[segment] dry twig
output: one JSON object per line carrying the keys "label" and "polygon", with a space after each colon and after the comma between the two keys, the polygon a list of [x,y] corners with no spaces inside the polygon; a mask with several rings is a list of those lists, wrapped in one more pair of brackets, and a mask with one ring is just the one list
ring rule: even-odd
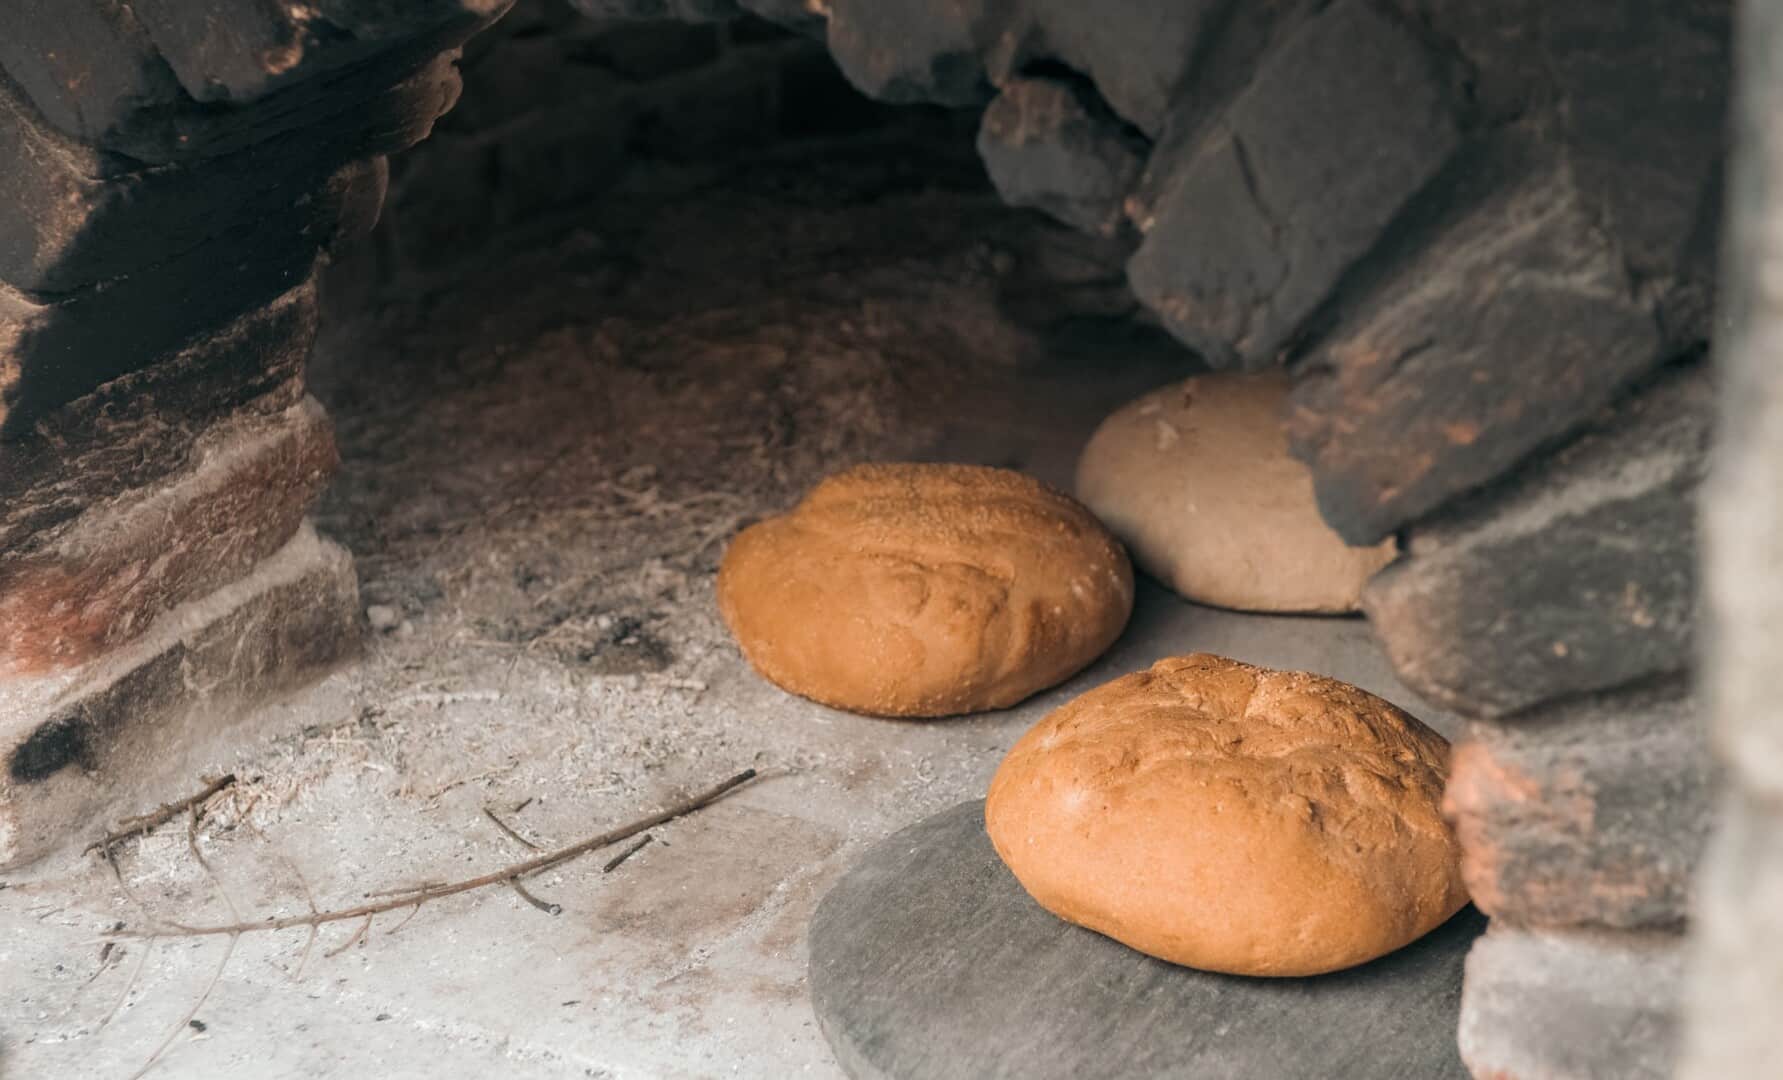
{"label": "dry twig", "polygon": [[220,791],[235,783],[235,774],[226,774],[208,782],[202,790],[186,798],[162,805],[146,814],[124,819],[119,824],[117,829],[91,844],[84,850],[83,854],[106,849],[112,845],[136,835],[145,834],[183,812],[196,808]]}
{"label": "dry twig", "polygon": [[517,879],[563,864],[587,853],[631,837],[706,806],[755,777],[755,769],[748,769],[704,792],[631,823],[561,848],[480,876],[426,888],[376,902],[305,915],[210,926],[183,926],[168,923],[162,931],[113,931],[111,937],[177,936],[186,937],[227,935],[321,925],[334,922],[362,918]]}
{"label": "dry twig", "polygon": [[501,819],[490,806],[484,805],[483,810],[484,814],[504,833],[528,849],[537,850],[542,850],[538,844],[528,839]]}
{"label": "dry twig", "polygon": [[518,878],[508,880],[508,884],[525,902],[544,913],[555,916],[562,913],[562,906],[556,903],[544,901],[527,890],[520,882]]}
{"label": "dry twig", "polygon": [[639,842],[619,854],[607,862],[602,869],[602,873],[610,873],[653,841],[653,835],[646,834]]}

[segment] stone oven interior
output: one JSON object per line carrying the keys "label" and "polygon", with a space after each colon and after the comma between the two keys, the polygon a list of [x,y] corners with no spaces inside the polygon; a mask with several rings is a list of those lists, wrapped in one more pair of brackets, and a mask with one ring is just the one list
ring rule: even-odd
{"label": "stone oven interior", "polygon": [[[1758,107],[1727,135],[1735,52],[1783,42],[1774,6],[1598,0],[1571,8],[1415,0],[1097,5],[844,0],[332,0],[304,5],[0,0],[0,317],[0,1076],[806,1076],[1151,1075],[1546,1078],[1774,1075],[1763,1010],[1783,978],[1760,896],[1781,896],[1767,734],[1724,719],[1716,758],[1700,667],[1746,716],[1734,661],[1698,651],[1704,620],[1745,664],[1768,664],[1783,517],[1766,483],[1783,385],[1766,367],[1762,264],[1776,126]],[[874,934],[817,907],[886,837],[980,797],[1011,743],[1057,706],[1114,677],[1189,651],[1334,676],[1402,705],[1456,744],[1446,799],[1474,904],[1403,963],[1330,976],[1327,991],[1146,1010],[1147,988],[1108,998],[1143,1016],[1122,1025],[1033,989],[864,1010],[874,992],[820,971],[820,931],[853,943]],[[958,461],[1020,470],[1069,492],[1085,441],[1123,403],[1195,373],[1280,369],[1293,378],[1284,424],[1331,527],[1352,545],[1399,542],[1356,615],[1257,615],[1191,603],[1144,576],[1122,638],[1087,670],[1013,708],[928,723],[858,717],[785,693],[750,670],[718,614],[713,579],[729,539],[849,464]],[[319,927],[192,936],[189,927],[290,919],[525,861],[747,769],[749,787],[625,846],[497,887]],[[1781,100],[1762,57],[1737,69],[1750,101]],[[1729,476],[1698,529],[1713,433]],[[1722,791],[1729,838],[1698,881]]]}

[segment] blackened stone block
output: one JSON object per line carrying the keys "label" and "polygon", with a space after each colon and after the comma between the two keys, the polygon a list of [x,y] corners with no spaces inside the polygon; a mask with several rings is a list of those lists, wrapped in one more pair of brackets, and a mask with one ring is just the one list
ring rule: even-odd
{"label": "blackened stone block", "polygon": [[95,146],[139,113],[178,109],[187,96],[128,5],[83,0],[0,0],[0,70],[59,132]]}
{"label": "blackened stone block", "polygon": [[1600,925],[1624,929],[1681,925],[1690,904],[1693,876],[1709,830],[1715,774],[1697,701],[1681,683],[1643,690],[1590,697],[1535,710],[1506,722],[1474,722],[1454,751],[1445,807],[1463,847],[1463,872],[1473,902],[1495,919],[1519,925],[1558,926]]}
{"label": "blackened stone block", "polygon": [[303,368],[317,331],[318,307],[314,283],[308,282],[155,365],[124,375],[39,419],[15,441],[0,442],[0,552],[24,545],[28,538],[74,518],[99,503],[154,484],[189,465],[201,435],[219,421],[235,415],[268,417],[294,406],[302,396]]}
{"label": "blackened stone block", "polygon": [[[1209,38],[1223,31],[1222,21],[1233,17],[1220,0],[1175,0],[1166,4],[1150,0],[1108,0],[1090,5],[1077,0],[1032,0],[1024,5],[1032,24],[1012,59],[1023,63],[1042,58],[1056,61],[1088,77],[1115,113],[1153,139],[1162,133],[1171,115],[1172,96],[1195,64],[1207,60],[1202,50]],[[993,74],[1000,85],[1005,81],[1000,74]]]}
{"label": "blackened stone block", "polygon": [[998,23],[1006,13],[986,0],[829,0],[828,44],[839,66],[852,83],[871,98],[897,103],[928,102],[953,106],[979,105],[991,99],[992,89],[980,51],[980,42],[996,36]]}
{"label": "blackened stone block", "polygon": [[329,178],[349,183],[371,179],[350,171],[356,162],[401,148],[426,134],[434,118],[457,100],[457,75],[449,57],[372,100],[361,102],[353,117],[278,139],[274,144],[185,165],[109,175],[108,158],[49,130],[35,120],[31,110],[0,82],[0,190],[18,193],[18,202],[0,208],[0,281],[52,301],[86,286],[154,268],[157,275],[169,273],[170,262],[202,248],[204,265],[213,269],[264,257],[270,232],[295,232],[324,242],[331,236]]}
{"label": "blackened stone block", "polygon": [[1093,100],[1084,101],[1085,90],[1059,80],[1020,78],[1008,81],[983,115],[976,146],[1001,197],[1012,205],[1038,208],[1079,230],[1112,237],[1123,224],[1123,199],[1142,167],[1146,144]]}
{"label": "blackened stone block", "polygon": [[1535,451],[1574,431],[1634,380],[1658,366],[1665,353],[1652,313],[1634,293],[1621,258],[1583,204],[1564,168],[1536,174],[1482,202],[1433,236],[1406,268],[1336,328],[1302,366],[1291,395],[1287,423],[1292,451],[1312,468],[1320,509],[1328,522],[1351,544],[1372,543],[1499,475]]}
{"label": "blackened stone block", "polygon": [[[276,173],[258,179],[263,186],[222,195],[217,187],[203,188],[218,197],[208,221],[176,241],[165,220],[151,227],[153,207],[109,196],[87,209],[103,213],[100,221],[81,224],[64,258],[87,270],[133,268],[68,291],[27,292],[0,285],[0,440],[16,440],[35,419],[120,375],[151,364],[307,281],[320,251],[370,228],[377,218],[386,179],[382,160],[351,161],[307,185],[290,183]],[[185,216],[203,221],[203,206],[174,181],[154,188]]]}
{"label": "blackened stone block", "polygon": [[[1697,602],[1695,493],[1705,471],[1712,416],[1712,389],[1706,369],[1683,369],[1617,409],[1601,427],[1479,497],[1411,531],[1401,558],[1374,578],[1364,592],[1364,606],[1402,681],[1430,699],[1475,716],[1501,716],[1548,700],[1686,668],[1694,658],[1693,631]],[[1532,382],[1565,373],[1529,371]],[[1401,453],[1417,453],[1417,442],[1407,442]],[[1515,408],[1514,395],[1496,407]]]}
{"label": "blackened stone block", "polygon": [[1666,1080],[1670,1075],[1677,1037],[1677,997],[1683,969],[1683,937],[1662,932],[1512,930],[1495,922],[1468,954],[1459,1027],[1460,1054],[1474,1076],[1501,1080]]}
{"label": "blackened stone block", "polygon": [[1571,170],[1583,194],[1623,252],[1632,273],[1654,291],[1669,341],[1679,344],[1707,336],[1722,185],[1733,33],[1731,5],[1722,0],[1618,0],[1608,3],[1548,5],[1539,18],[1544,62],[1566,104],[1557,114]]}
{"label": "blackened stone block", "polygon": [[192,783],[192,763],[210,739],[235,729],[258,703],[318,678],[357,651],[360,631],[357,585],[350,557],[338,546],[322,540],[306,525],[285,545],[243,579],[162,615],[144,636],[92,663],[51,676],[0,682],[0,868],[31,860],[66,842],[89,838],[101,831],[92,819],[108,805],[151,806],[181,794]]}
{"label": "blackened stone block", "polygon": [[354,103],[373,97],[379,88],[401,82],[502,14],[512,0],[422,0],[398,5],[382,0],[321,0],[307,5],[243,3],[232,0],[145,0],[127,5],[91,0],[0,0],[0,65],[56,129],[88,145],[128,155],[143,162],[163,163],[228,152],[328,119],[350,115]]}
{"label": "blackened stone block", "polygon": [[1270,364],[1407,204],[1442,167],[1461,144],[1453,73],[1413,32],[1359,0],[1342,0],[1305,24],[1265,60],[1254,81],[1229,109],[1217,136],[1184,151],[1186,159],[1152,164],[1168,174],[1150,213],[1145,241],[1129,265],[1129,280],[1140,299],[1159,313],[1168,329],[1216,365],[1259,369]]}
{"label": "blackened stone block", "polygon": [[[308,398],[275,417],[244,415],[217,424],[200,436],[185,469],[91,507],[80,516],[0,549],[0,679],[39,675],[89,662],[142,634],[166,610],[231,583],[288,541],[339,462],[331,428],[319,404]],[[22,501],[56,497],[52,489],[24,492]]]}

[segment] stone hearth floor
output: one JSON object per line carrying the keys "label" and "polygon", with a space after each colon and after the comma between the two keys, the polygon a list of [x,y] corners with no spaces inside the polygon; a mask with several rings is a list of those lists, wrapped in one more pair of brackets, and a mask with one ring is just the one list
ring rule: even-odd
{"label": "stone hearth floor", "polygon": [[370,271],[348,264],[331,287],[338,317],[312,369],[313,391],[334,416],[345,461],[316,525],[356,553],[365,605],[377,614],[362,662],[257,718],[254,744],[194,748],[190,776],[236,772],[195,836],[224,893],[245,918],[302,913],[306,886],[321,907],[351,906],[379,888],[475,875],[529,855],[483,813],[487,806],[540,846],[566,845],[753,765],[763,779],[699,814],[652,831],[657,841],[607,875],[597,854],[531,879],[530,890],[563,909],[554,917],[495,887],[379,918],[362,937],[351,922],[325,928],[296,979],[303,931],[244,935],[207,997],[224,938],[103,943],[106,928],[142,925],[142,908],[188,924],[234,921],[176,823],[120,849],[118,874],[72,850],[5,877],[0,888],[0,1076],[130,1077],[202,999],[153,1069],[170,1078],[839,1076],[805,999],[805,925],[819,897],[864,848],[896,829],[982,792],[1004,749],[1046,711],[1081,690],[1172,653],[1201,650],[1341,676],[1421,711],[1392,677],[1361,620],[1250,617],[1187,605],[1149,584],[1117,648],[1073,681],[1008,712],[943,722],[888,722],[842,714],[781,693],[744,666],[713,609],[712,576],[727,537],[845,463],[881,457],[1016,465],[1067,487],[1075,453],[1101,416],[1137,393],[1193,370],[1185,353],[1126,319],[1117,252],[1001,207],[967,168],[929,170],[843,147],[817,161],[767,161],[721,185],[683,182],[671,196],[616,195],[538,242],[481,261],[479,272],[384,303],[365,300]]}

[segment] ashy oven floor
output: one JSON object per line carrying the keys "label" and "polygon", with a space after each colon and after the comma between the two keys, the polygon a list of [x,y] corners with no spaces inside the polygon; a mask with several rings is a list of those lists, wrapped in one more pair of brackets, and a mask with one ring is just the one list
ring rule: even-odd
{"label": "ashy oven floor", "polygon": [[865,847],[905,824],[981,793],[1006,746],[1050,708],[1082,689],[1171,653],[1202,650],[1338,675],[1413,707],[1359,620],[1245,616],[1192,606],[1149,584],[1118,647],[1074,681],[1006,713],[924,724],[847,716],[786,695],[751,674],[730,643],[712,603],[712,576],[728,535],[787,504],[824,473],[858,459],[916,457],[1018,466],[1067,487],[1076,450],[1108,409],[1191,368],[1186,353],[1128,321],[1111,250],[1006,208],[969,176],[939,183],[881,151],[838,146],[819,160],[767,161],[719,186],[684,184],[674,196],[622,195],[458,277],[384,304],[356,299],[370,273],[345,267],[333,285],[339,318],[312,368],[313,390],[335,418],[345,464],[316,522],[354,551],[373,628],[363,662],[257,718],[262,742],[194,748],[190,776],[230,769],[241,779],[211,807],[195,838],[229,899],[245,918],[347,904],[390,886],[471,876],[530,854],[489,819],[486,807],[538,845],[568,844],[752,765],[762,779],[696,816],[653,830],[656,841],[608,875],[596,855],[534,879],[531,890],[563,911],[545,915],[505,888],[484,890],[379,918],[361,938],[352,922],[326,929],[295,979],[304,932],[246,934],[206,996],[226,943],[217,938],[104,943],[107,927],[141,924],[141,905],[177,922],[232,921],[177,822],[120,850],[119,875],[73,851],[6,878],[0,893],[0,1075],[129,1077],[201,1001],[156,1063],[158,1076],[839,1076],[804,996],[806,922],[819,897]]}

